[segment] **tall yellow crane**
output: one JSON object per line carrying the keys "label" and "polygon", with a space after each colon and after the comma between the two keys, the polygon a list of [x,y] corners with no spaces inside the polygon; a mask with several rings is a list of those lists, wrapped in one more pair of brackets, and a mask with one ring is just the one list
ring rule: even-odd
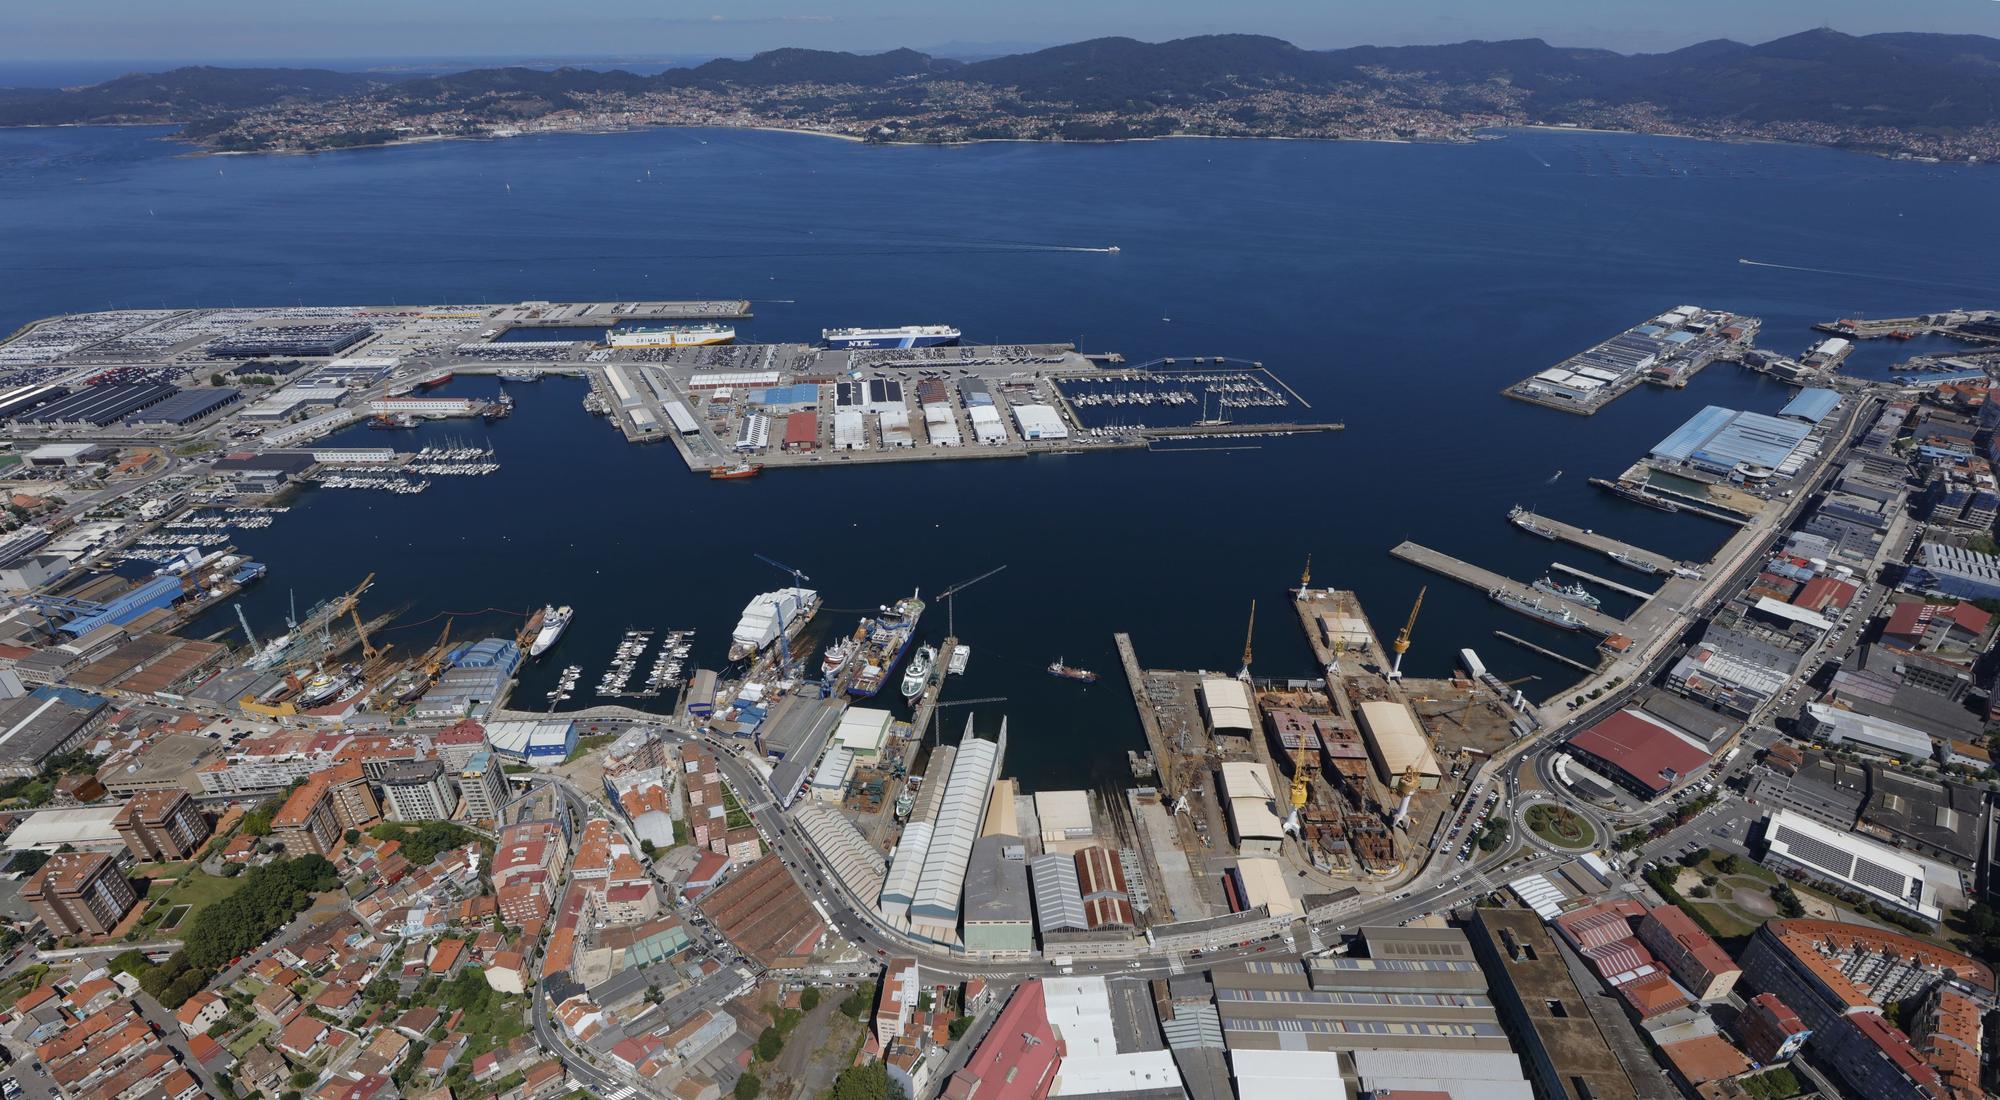
{"label": "tall yellow crane", "polygon": [[1420,590],[1405,624],[1393,644],[1395,658],[1389,674],[1389,679],[1400,679],[1402,675],[1400,667],[1404,655],[1410,648],[1412,632],[1427,591],[1427,586],[1423,586]]}
{"label": "tall yellow crane", "polygon": [[1241,680],[1248,681],[1250,677],[1250,668],[1252,657],[1252,638],[1254,634],[1254,626],[1256,610],[1256,602],[1253,598],[1250,609],[1249,620],[1246,630],[1246,635],[1241,668],[1237,677]]}
{"label": "tall yellow crane", "polygon": [[389,646],[378,648],[373,645],[367,634],[365,625],[358,613],[358,597],[369,588],[375,575],[372,571],[355,589],[341,598],[339,608],[329,621],[343,613],[351,615],[357,631],[357,636],[364,658],[368,660],[377,659]]}
{"label": "tall yellow crane", "polygon": [[1301,598],[1305,597],[1309,589],[1310,580],[1311,556],[1309,552],[1307,557],[1301,578],[1299,591]]}

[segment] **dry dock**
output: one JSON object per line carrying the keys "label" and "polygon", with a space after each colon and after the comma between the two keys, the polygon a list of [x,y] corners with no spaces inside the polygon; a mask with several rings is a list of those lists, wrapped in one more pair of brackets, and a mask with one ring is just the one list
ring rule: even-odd
{"label": "dry dock", "polygon": [[1606,614],[1542,595],[1528,585],[1413,542],[1405,541],[1390,551],[1394,557],[1488,592],[1498,589],[1509,592],[1526,601],[1539,600],[1551,606],[1565,606],[1581,622],[1585,631],[1601,637],[1621,632],[1624,626],[1622,621]]}

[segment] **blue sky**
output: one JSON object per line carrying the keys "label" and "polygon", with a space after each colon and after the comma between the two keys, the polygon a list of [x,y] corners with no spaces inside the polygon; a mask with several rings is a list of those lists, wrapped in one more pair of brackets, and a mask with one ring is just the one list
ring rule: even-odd
{"label": "blue sky", "polygon": [[2000,35],[2000,0],[1286,0],[852,0],[842,3],[760,0],[690,3],[679,0],[241,0],[9,0],[0,60],[121,59],[225,61],[248,58],[447,58],[509,56],[667,56],[742,54],[784,45],[853,50],[977,43],[1052,44],[1114,33],[1152,40],[1215,32],[1251,32],[1278,36],[1311,48],[1525,37],[1628,51],[1664,50],[1719,36],[1755,42],[1823,24],[1856,34],[1896,29]]}

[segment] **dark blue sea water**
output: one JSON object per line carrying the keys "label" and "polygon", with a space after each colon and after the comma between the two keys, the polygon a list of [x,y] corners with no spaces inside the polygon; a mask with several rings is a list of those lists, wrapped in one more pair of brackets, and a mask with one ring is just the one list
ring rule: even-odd
{"label": "dark blue sea water", "polygon": [[[1680,392],[1643,389],[1586,420],[1506,401],[1501,387],[1665,308],[1688,302],[1762,315],[1765,346],[1799,352],[1816,320],[1994,303],[2000,271],[1985,243],[2000,237],[1991,170],[1905,164],[1814,149],[1537,131],[1466,146],[1227,141],[886,149],[798,135],[703,130],[555,137],[273,158],[189,158],[149,130],[0,131],[0,325],[105,306],[746,297],[758,303],[743,339],[807,339],[829,325],[950,321],[981,340],[1066,340],[1131,358],[1226,354],[1266,362],[1344,431],[1226,452],[1132,453],[804,471],[721,485],[689,476],[670,449],[631,447],[581,409],[578,383],[518,386],[519,412],[501,425],[427,427],[422,437],[491,437],[505,470],[412,497],[316,491],[276,526],[241,538],[273,571],[246,599],[254,624],[275,626],[290,590],[304,603],[379,573],[371,604],[409,603],[412,624],[444,612],[573,602],[579,618],[554,660],[597,671],[627,626],[697,627],[712,661],[748,596],[785,581],[757,552],[806,570],[833,609],[861,609],[1007,565],[958,601],[959,632],[976,650],[953,695],[1006,697],[979,709],[982,728],[1011,717],[1011,769],[1031,786],[1109,777],[1140,740],[1110,634],[1127,629],[1149,665],[1236,669],[1250,603],[1258,600],[1255,671],[1272,675],[1315,671],[1285,594],[1310,552],[1315,584],[1357,588],[1380,632],[1393,634],[1421,585],[1431,585],[1407,667],[1442,674],[1469,645],[1505,677],[1539,674],[1551,693],[1569,674],[1492,636],[1500,628],[1574,650],[1580,645],[1387,557],[1407,537],[1528,579],[1557,557],[1602,573],[1611,564],[1516,532],[1503,518],[1514,501],[1678,556],[1704,556],[1728,530],[1607,500],[1585,479],[1615,473],[1706,402],[1773,412],[1790,389],[1723,364]],[[1088,689],[1043,674],[1057,655],[1108,674]],[[1866,344],[1853,369],[1886,374],[1910,347]],[[436,622],[397,635],[404,646],[426,645]],[[529,675],[523,700],[539,698],[550,668]],[[829,611],[822,627],[851,628],[854,613]],[[945,632],[941,607],[923,633]]]}

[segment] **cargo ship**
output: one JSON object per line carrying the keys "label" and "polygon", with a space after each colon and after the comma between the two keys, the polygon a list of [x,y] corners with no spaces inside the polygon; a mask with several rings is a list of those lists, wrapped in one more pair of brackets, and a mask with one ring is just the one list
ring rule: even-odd
{"label": "cargo ship", "polygon": [[454,379],[454,371],[450,368],[444,368],[433,372],[417,380],[414,384],[414,390],[430,390],[444,385]]}
{"label": "cargo ship", "polygon": [[898,327],[872,328],[865,327],[828,329],[822,331],[822,338],[831,350],[904,349],[958,345],[962,334],[957,328],[947,325],[907,325]]}
{"label": "cargo ship", "polygon": [[716,324],[697,325],[623,328],[607,329],[605,340],[606,346],[617,349],[672,348],[710,346],[732,343],[737,334],[733,327]]}
{"label": "cargo ship", "polygon": [[1060,656],[1047,667],[1047,671],[1054,676],[1087,684],[1096,682],[1099,678],[1097,673],[1084,669],[1067,665]]}
{"label": "cargo ship", "polygon": [[1591,483],[1623,499],[1665,512],[1676,513],[1680,510],[1680,505],[1673,501],[1645,491],[1639,487],[1623,481],[1615,481],[1599,478],[1592,478]]}
{"label": "cargo ship", "polygon": [[529,650],[530,656],[540,656],[555,645],[569,624],[573,616],[573,608],[569,606],[557,607],[550,605],[545,607],[539,628]]}
{"label": "cargo ship", "polygon": [[1574,582],[1566,586],[1560,584],[1546,573],[1531,586],[1537,591],[1569,601],[1592,610],[1597,610],[1601,605],[1601,600],[1584,588],[1580,582]]}
{"label": "cargo ship", "polygon": [[1496,588],[1488,591],[1489,598],[1502,606],[1519,614],[1557,628],[1570,631],[1580,631],[1584,623],[1566,607],[1559,605],[1551,606],[1543,603],[1538,599],[1531,600],[1520,597],[1504,589]]}
{"label": "cargo ship", "polygon": [[1632,570],[1649,575],[1655,575],[1661,572],[1659,568],[1647,561],[1626,554],[1620,551],[1612,551],[1608,556],[1616,562]]}
{"label": "cargo ship", "polygon": [[1552,541],[1558,537],[1557,532],[1539,521],[1537,516],[1530,510],[1517,505],[1509,511],[1509,520],[1524,531]]}
{"label": "cargo ship", "polygon": [[760,653],[777,640],[781,633],[788,639],[794,639],[821,607],[821,598],[816,591],[800,587],[787,587],[758,595],[749,601],[732,633],[728,659],[735,663]]}
{"label": "cargo ship", "polygon": [[920,647],[905,672],[901,685],[901,694],[907,699],[914,699],[924,691],[935,663],[937,652],[935,648],[927,644]]}
{"label": "cargo ship", "polygon": [[864,620],[854,635],[853,644],[859,649],[860,669],[847,689],[849,694],[858,698],[871,698],[881,690],[891,672],[901,660],[911,641],[918,621],[925,608],[924,603],[914,591],[912,596],[899,599],[893,607],[883,609],[875,616]]}

